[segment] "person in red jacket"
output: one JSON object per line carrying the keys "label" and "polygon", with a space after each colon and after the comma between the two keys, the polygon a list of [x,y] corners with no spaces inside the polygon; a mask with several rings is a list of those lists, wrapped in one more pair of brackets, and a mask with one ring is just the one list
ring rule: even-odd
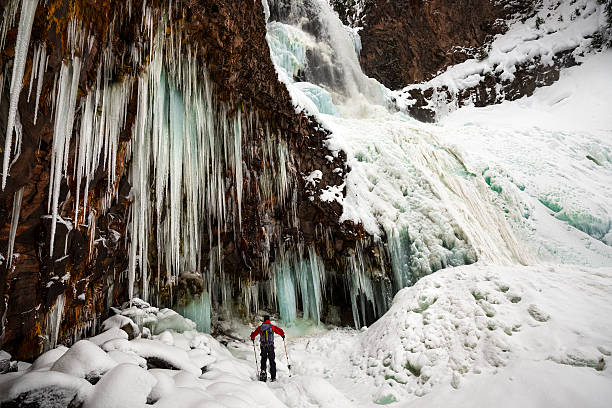
{"label": "person in red jacket", "polygon": [[274,333],[276,333],[284,339],[285,335],[284,331],[280,328],[271,324],[269,315],[265,315],[263,319],[263,323],[252,332],[250,336],[253,343],[256,336],[260,334],[261,363],[260,381],[266,381],[266,360],[269,360],[270,364],[270,374],[272,383],[276,380],[276,370],[274,346]]}

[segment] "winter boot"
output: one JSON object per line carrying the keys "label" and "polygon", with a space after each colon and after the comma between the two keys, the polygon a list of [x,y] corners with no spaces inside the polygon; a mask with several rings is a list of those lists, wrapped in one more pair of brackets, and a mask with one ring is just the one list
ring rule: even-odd
{"label": "winter boot", "polygon": [[263,382],[266,382],[267,380],[267,375],[266,371],[261,371],[260,373],[259,380]]}

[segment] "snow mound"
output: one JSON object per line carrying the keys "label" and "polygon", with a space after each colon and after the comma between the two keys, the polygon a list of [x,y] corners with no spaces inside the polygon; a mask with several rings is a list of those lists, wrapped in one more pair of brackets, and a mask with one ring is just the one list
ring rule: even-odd
{"label": "snow mound", "polygon": [[[117,339],[128,339],[128,334],[123,330],[117,327],[111,327],[111,328],[103,332],[96,336],[87,339],[98,346],[102,346],[106,342],[110,340]],[[108,321],[106,319],[105,323]]]}
{"label": "snow mound", "polygon": [[156,377],[144,369],[132,364],[120,364],[107,373],[96,385],[90,396],[84,405],[84,408],[105,408],[109,407],[118,408],[129,408],[143,406],[147,403],[147,399],[152,389],[157,383]]}
{"label": "snow mound", "polygon": [[[504,367],[519,362],[546,362],[546,372],[554,377],[558,366],[586,367],[590,370],[577,372],[585,375],[585,379],[603,372],[610,381],[611,374],[609,355],[604,352],[612,347],[612,327],[608,324],[612,308],[609,298],[612,293],[612,269],[589,270],[578,267],[560,266],[540,267],[491,267],[478,264],[441,271],[421,280],[413,287],[404,289],[397,294],[390,310],[361,336],[361,348],[352,358],[354,363],[379,386],[379,396],[399,400],[409,395],[424,396],[440,384],[460,388],[463,384],[478,381],[477,376],[502,372]],[[578,382],[572,386],[577,390],[582,384]]]}
{"label": "snow mound", "polygon": [[[50,388],[56,390],[62,390],[69,401],[74,398],[78,401],[82,401],[86,399],[93,387],[89,382],[82,378],[78,378],[64,373],[51,371],[34,371],[23,374],[20,373],[7,381],[3,381],[4,378],[0,379],[0,402],[16,399],[21,395],[39,390]],[[3,377],[9,376],[4,374]]]}
{"label": "snow mound", "polygon": [[71,347],[53,364],[50,370],[60,372],[80,378],[96,378],[102,375],[117,365],[117,363],[105,353],[102,349],[92,342],[88,340],[80,340]]}
{"label": "snow mound", "polygon": [[187,352],[180,348],[157,341],[153,340],[139,338],[131,341],[123,339],[117,339],[106,342],[103,346],[104,350],[108,352],[113,350],[117,350],[126,353],[133,353],[147,360],[149,363],[160,367],[184,370],[197,375],[201,375],[201,369],[192,363]]}
{"label": "snow mound", "polygon": [[60,344],[59,346],[44,353],[37,358],[34,362],[31,367],[32,370],[37,371],[45,369],[49,369],[58,359],[68,351],[68,348]]}

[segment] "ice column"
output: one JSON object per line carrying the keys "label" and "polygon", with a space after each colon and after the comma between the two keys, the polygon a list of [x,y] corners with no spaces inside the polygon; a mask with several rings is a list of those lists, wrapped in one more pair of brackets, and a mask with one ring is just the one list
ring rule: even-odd
{"label": "ice column", "polygon": [[210,333],[211,325],[211,306],[209,294],[206,291],[198,295],[185,306],[179,308],[180,314],[189,319],[195,322],[197,326],[197,330],[206,333]]}
{"label": "ice column", "polygon": [[411,263],[410,259],[411,251],[411,244],[409,234],[407,228],[398,231],[397,227],[387,232],[387,243],[391,259],[392,269],[394,281],[394,288],[395,292],[414,283],[411,270]]}
{"label": "ice column", "polygon": [[314,247],[309,247],[308,252],[308,260],[300,260],[297,271],[302,302],[302,309],[304,314],[304,318],[312,320],[319,324],[321,317],[322,296],[325,285],[325,271],[323,263],[316,253]]}
{"label": "ice column", "polygon": [[297,315],[296,300],[296,287],[293,273],[290,264],[284,259],[276,265],[276,271],[275,275],[278,305],[281,318],[285,324],[295,321]]}

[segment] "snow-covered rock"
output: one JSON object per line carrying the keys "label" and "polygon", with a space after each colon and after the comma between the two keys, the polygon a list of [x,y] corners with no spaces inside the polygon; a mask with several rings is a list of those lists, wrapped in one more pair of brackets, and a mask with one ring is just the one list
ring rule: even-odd
{"label": "snow-covered rock", "polygon": [[76,377],[90,379],[94,379],[100,377],[118,364],[104,352],[99,346],[88,340],[80,340],[71,347],[54,362],[50,370],[64,373]]}
{"label": "snow-covered rock", "polygon": [[84,405],[84,408],[130,408],[143,406],[147,403],[147,399],[152,389],[157,383],[156,377],[144,369],[132,364],[120,364],[107,373],[95,386],[93,391]]}

